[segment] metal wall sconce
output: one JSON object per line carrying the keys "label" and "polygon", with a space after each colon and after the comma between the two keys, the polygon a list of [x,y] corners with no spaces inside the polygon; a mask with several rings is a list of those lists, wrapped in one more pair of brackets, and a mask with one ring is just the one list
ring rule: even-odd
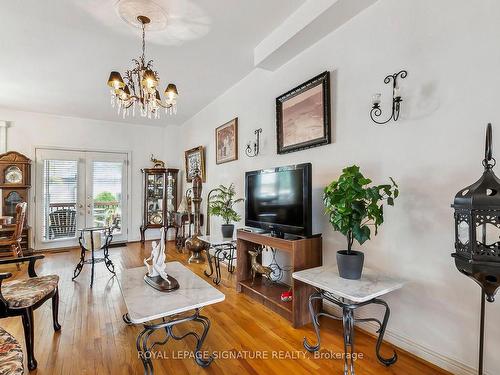
{"label": "metal wall sconce", "polygon": [[254,130],[254,133],[256,137],[255,141],[248,142],[246,146],[245,153],[248,157],[254,157],[258,155],[260,150],[260,133],[262,133],[262,128],[261,128]]}
{"label": "metal wall sconce", "polygon": [[397,122],[400,114],[400,107],[402,100],[400,93],[400,89],[398,83],[398,78],[404,79],[408,74],[406,70],[402,70],[397,73],[390,75],[386,76],[384,80],[384,84],[388,84],[392,81],[393,92],[392,103],[392,114],[387,120],[383,121],[377,121],[376,117],[377,118],[382,115],[382,110],[380,107],[381,97],[381,93],[374,94],[372,102],[372,108],[370,112],[370,116],[373,121],[377,124],[386,124],[392,119]]}

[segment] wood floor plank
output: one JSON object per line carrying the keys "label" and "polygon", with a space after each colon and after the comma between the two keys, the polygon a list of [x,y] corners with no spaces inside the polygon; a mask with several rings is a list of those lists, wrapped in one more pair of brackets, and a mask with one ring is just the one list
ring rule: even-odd
{"label": "wood floor plank", "polygon": [[[94,287],[90,289],[89,268],[85,268],[75,282],[71,281],[73,269],[79,258],[79,249],[48,253],[36,269],[39,275],[54,273],[60,275],[60,303],[59,314],[62,331],[54,333],[51,321],[51,304],[47,303],[35,312],[35,355],[38,361],[38,369],[31,373],[39,375],[97,374],[101,375],[142,374],[143,369],[135,348],[135,341],[141,327],[128,326],[123,323],[122,316],[126,311],[116,278],[111,277],[103,264],[97,264]],[[304,336],[314,341],[314,331],[311,324],[295,329],[285,319],[246,296],[235,292],[235,277],[222,267],[222,284],[218,288],[227,296],[224,302],[203,309],[202,313],[211,319],[211,327],[203,349],[220,355],[207,369],[200,369],[191,358],[180,358],[185,352],[189,353],[194,345],[194,339],[190,338],[185,341],[170,341],[154,353],[160,357],[153,360],[156,374],[198,374],[211,375],[234,374],[240,375],[275,374],[342,374],[343,364],[342,360],[318,358],[304,350],[302,343]],[[364,375],[396,374],[401,375],[429,375],[450,374],[398,350],[399,360],[394,366],[386,367],[377,362],[374,350],[376,339],[360,331],[356,331],[356,352],[363,353],[364,358],[356,361],[357,373]],[[118,271],[143,265],[142,260],[149,255],[150,243],[142,246],[136,242],[126,246],[110,249],[110,256]],[[343,343],[340,323],[322,319],[321,324],[322,354],[343,353]],[[0,325],[16,337],[24,345],[24,335],[20,318],[0,319]],[[187,265],[187,254],[179,254],[170,242],[168,248],[168,259],[180,261]],[[193,271],[210,282],[203,274],[206,265],[188,265]],[[24,277],[25,267],[20,273],[14,267],[7,268],[18,277]],[[390,354],[392,346],[384,345],[383,353]],[[186,326],[196,328],[192,322]]]}

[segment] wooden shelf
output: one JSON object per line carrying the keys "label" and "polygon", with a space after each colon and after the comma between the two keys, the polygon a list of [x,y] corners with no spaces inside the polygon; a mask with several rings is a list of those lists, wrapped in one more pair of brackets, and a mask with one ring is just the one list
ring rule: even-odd
{"label": "wooden shelf", "polygon": [[281,293],[288,291],[290,287],[284,284],[279,284],[273,283],[260,277],[256,277],[254,285],[252,285],[252,279],[244,280],[239,282],[242,292],[257,300],[272,310],[289,320],[291,319],[292,309],[293,308],[292,301],[285,302],[281,300]]}
{"label": "wooden shelf", "polygon": [[[292,280],[292,286],[271,284],[266,281],[262,281],[261,277],[256,278],[255,285],[251,286],[251,264],[248,252],[262,246],[270,246],[280,251],[285,251],[291,255],[291,272],[321,266],[322,262],[322,240],[321,236],[291,240],[272,237],[266,234],[261,234],[238,230],[237,235],[237,252],[238,266],[236,270],[237,278],[237,291],[244,293],[292,322],[294,327],[299,327],[311,321],[308,305],[308,298],[314,292],[314,288],[297,280]],[[281,302],[281,293],[292,288],[293,298],[291,302]],[[319,309],[321,304],[317,303],[314,308]],[[261,262],[261,255],[257,261]]]}

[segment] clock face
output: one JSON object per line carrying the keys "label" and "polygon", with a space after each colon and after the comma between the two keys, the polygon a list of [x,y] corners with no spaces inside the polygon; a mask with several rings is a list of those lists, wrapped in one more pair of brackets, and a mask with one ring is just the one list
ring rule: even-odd
{"label": "clock face", "polygon": [[7,168],[5,172],[5,181],[6,183],[15,184],[21,184],[23,179],[22,172],[17,166],[12,166],[8,168]]}

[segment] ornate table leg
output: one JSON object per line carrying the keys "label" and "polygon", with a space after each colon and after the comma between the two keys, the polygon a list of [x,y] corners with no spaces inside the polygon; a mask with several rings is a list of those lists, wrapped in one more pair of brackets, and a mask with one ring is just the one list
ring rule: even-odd
{"label": "ornate table leg", "polygon": [[354,310],[348,306],[343,307],[343,328],[344,350],[344,375],[355,375],[353,355],[354,349]]}
{"label": "ornate table leg", "polygon": [[207,252],[207,256],[208,264],[210,271],[210,273],[207,273],[206,269],[204,272],[205,276],[209,277],[212,276],[213,272],[213,264],[212,266],[213,257],[210,253],[211,246],[205,251]]}
{"label": "ornate table leg", "polygon": [[387,325],[390,314],[390,309],[388,305],[385,301],[378,299],[374,299],[371,303],[381,305],[385,307],[384,319],[378,331],[379,335],[378,336],[376,347],[376,354],[379,361],[386,366],[390,366],[396,362],[398,358],[397,353],[393,350],[393,356],[389,358],[385,358],[381,356],[380,352],[380,348],[383,341],[383,339]]}
{"label": "ornate table leg", "polygon": [[122,318],[124,322],[128,325],[133,325],[133,324],[130,320],[129,314],[128,313],[124,313],[126,314],[123,314]]}
{"label": "ornate table leg", "polygon": [[235,246],[232,244],[230,245],[229,246],[229,253],[227,257],[226,258],[228,261],[228,272],[230,273],[234,273],[235,269],[233,262],[235,258],[234,257]]}
{"label": "ornate table leg", "polygon": [[221,274],[220,265],[221,257],[221,253],[223,249],[222,247],[218,247],[215,252],[214,255],[214,260],[215,266],[216,276],[213,280],[213,282],[217,285],[219,285],[221,280]]}
{"label": "ornate table leg", "polygon": [[74,271],[74,273],[72,279],[73,280],[78,277],[82,270],[85,263],[85,250],[81,243],[80,244],[81,248],[81,252],[80,259]]}
{"label": "ornate table leg", "polygon": [[319,350],[321,342],[320,341],[319,323],[318,318],[320,314],[316,314],[313,304],[314,300],[320,299],[322,301],[323,297],[321,292],[314,292],[309,298],[309,309],[316,335],[317,345],[310,345],[306,337],[304,337],[303,344],[306,350],[310,352],[314,352]]}
{"label": "ornate table leg", "polygon": [[114,264],[113,263],[109,258],[109,244],[111,243],[113,235],[110,233],[107,238],[106,241],[103,251],[104,253],[104,262],[108,270],[113,274],[115,274]]}
{"label": "ornate table leg", "polygon": [[93,231],[90,231],[91,252],[91,279],[90,286],[92,289],[94,278],[95,258],[94,250]]}
{"label": "ornate table leg", "polygon": [[[163,322],[156,324],[144,324],[144,328],[138,336],[136,342],[136,346],[142,363],[144,367],[144,375],[154,375],[151,350],[156,346],[166,344],[170,338],[177,340],[182,340],[189,336],[193,336],[196,340],[196,345],[194,351],[196,364],[204,368],[210,365],[213,360],[213,355],[206,359],[203,358],[201,348],[208,334],[210,326],[210,322],[208,318],[199,314],[199,309],[195,309],[194,315],[179,318],[168,321],[164,320]],[[189,331],[181,335],[179,335],[173,332],[173,327],[189,321],[194,321],[202,324],[203,330],[201,336],[197,333],[193,331]],[[157,330],[164,330],[166,334],[166,339],[148,344],[150,336]],[[123,317],[124,322],[130,321],[127,313]]]}

